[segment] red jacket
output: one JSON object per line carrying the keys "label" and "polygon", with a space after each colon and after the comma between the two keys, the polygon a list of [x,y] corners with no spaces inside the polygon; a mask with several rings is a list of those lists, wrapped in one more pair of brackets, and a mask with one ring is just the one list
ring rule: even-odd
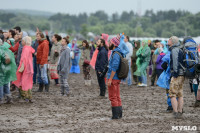
{"label": "red jacket", "polygon": [[49,49],[49,42],[46,40],[42,40],[44,41],[39,41],[39,44],[37,50],[37,57],[36,55],[37,60],[37,64],[43,65],[48,63],[48,59]]}
{"label": "red jacket", "polygon": [[19,40],[14,46],[14,47],[10,44],[11,47],[9,49],[13,52],[17,52],[19,47]]}

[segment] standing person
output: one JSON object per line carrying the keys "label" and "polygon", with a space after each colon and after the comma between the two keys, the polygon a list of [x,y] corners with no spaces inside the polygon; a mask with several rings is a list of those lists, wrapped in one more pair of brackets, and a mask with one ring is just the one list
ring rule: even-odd
{"label": "standing person", "polygon": [[97,57],[95,67],[97,77],[98,83],[100,87],[100,96],[101,96],[105,97],[106,89],[105,78],[104,80],[105,76],[105,72],[104,74],[103,72],[106,68],[108,65],[108,50],[104,39],[99,39],[97,42],[98,52],[99,50]]}
{"label": "standing person", "polygon": [[90,54],[90,59],[92,59],[93,54],[96,48],[95,45],[94,41],[92,39],[90,46],[91,47]]}
{"label": "standing person", "polygon": [[9,30],[8,34],[8,38],[7,42],[13,46],[16,44],[13,42],[15,42],[14,37],[16,34],[14,30]]}
{"label": "standing person", "polygon": [[[180,50],[180,45],[178,37],[174,36],[171,36],[168,41],[168,45],[170,46],[169,51],[171,51],[170,58],[171,78],[169,93],[169,97],[170,96],[173,109],[174,113],[173,113],[175,118],[180,118],[182,114],[183,102],[183,91],[184,75],[184,71],[182,67],[181,68],[181,63],[183,66],[183,60],[184,56],[182,50]],[[177,102],[177,98],[176,100],[177,96],[178,97],[178,101]]]}
{"label": "standing person", "polygon": [[[120,53],[122,56],[126,56],[122,53],[122,50],[118,47],[120,43],[120,42],[119,38],[115,37],[110,40],[110,44],[109,49],[113,51],[109,61],[109,66],[107,76],[108,81],[107,83],[108,87],[109,99],[111,101],[112,111],[112,119],[117,119],[122,118],[122,105],[120,95],[120,78],[119,80],[117,71],[119,70],[120,64]],[[117,52],[119,53],[114,53]]]}
{"label": "standing person", "polygon": [[69,86],[67,81],[70,69],[70,61],[71,63],[70,54],[70,49],[67,45],[69,44],[69,40],[67,38],[63,38],[61,42],[62,48],[61,46],[60,57],[58,62],[58,66],[57,69],[60,76],[60,82],[61,86],[60,84],[61,90],[61,95],[65,95],[69,96]]}
{"label": "standing person", "polygon": [[75,38],[74,40],[72,40],[71,52],[72,54],[72,66],[70,72],[70,73],[74,73],[79,74],[80,73],[79,60],[80,56],[80,52],[78,48],[77,41]]}
{"label": "standing person", "polygon": [[[57,65],[58,61],[61,48],[61,45],[59,41],[63,38],[59,35],[58,34],[54,34],[54,36],[52,38],[53,45],[51,49],[50,58],[50,70],[51,78],[55,80],[55,84],[58,85],[59,85],[59,81],[58,83],[59,78],[57,72]],[[54,75],[51,74],[53,73]]]}
{"label": "standing person", "polygon": [[83,68],[84,79],[85,81],[85,85],[91,86],[91,82],[90,67],[91,69],[90,64],[90,51],[88,42],[85,40],[83,40],[81,48],[80,46],[79,49],[81,49],[81,57],[80,61]]}
{"label": "standing person", "polygon": [[14,54],[9,50],[10,45],[7,43],[3,43],[3,35],[0,35],[0,66],[0,97],[0,104],[3,104],[3,97],[6,96],[6,103],[10,103],[11,102],[11,98],[10,87],[10,82],[16,80],[16,67],[17,69],[15,62]]}
{"label": "standing person", "polygon": [[[136,54],[140,47],[140,41],[135,41],[134,44],[133,52],[132,61],[132,72],[134,73],[137,69],[137,67],[136,62],[137,58]],[[133,74],[133,80],[135,81],[135,85],[139,84],[138,83],[138,77],[137,76]]]}
{"label": "standing person", "polygon": [[[129,41],[129,36],[125,36],[124,42],[125,42],[128,48],[129,52],[130,53],[126,54],[126,58],[128,61],[129,67],[129,71],[127,79],[128,81],[128,86],[131,86],[132,84],[132,79],[131,64],[131,58],[133,54],[133,47],[131,43]],[[126,79],[121,82],[123,83],[127,82],[126,81]]]}
{"label": "standing person", "polygon": [[16,73],[17,77],[17,80],[12,83],[14,84],[19,88],[22,99],[28,102],[31,102],[32,104],[32,95],[33,77],[33,60],[32,55],[35,51],[31,46],[32,40],[30,39],[32,38],[27,36],[22,39],[22,42],[23,48],[22,52],[19,66]]}
{"label": "standing person", "polygon": [[47,71],[48,56],[49,52],[49,43],[45,38],[43,33],[42,32],[38,32],[36,36],[36,38],[39,43],[37,50],[36,61],[37,59],[37,65],[38,75],[38,79],[39,87],[38,92],[42,92],[43,90],[44,85],[45,87],[45,91],[48,92],[49,90],[49,85]]}
{"label": "standing person", "polygon": [[156,74],[158,79],[159,77],[163,71],[163,68],[161,66],[163,62],[162,59],[165,55],[164,51],[163,53],[163,47],[165,47],[161,44],[160,43],[161,47],[160,45],[158,51],[159,54],[156,61]]}
{"label": "standing person", "polygon": [[160,76],[159,77],[157,81],[157,85],[161,87],[161,88],[165,88],[166,89],[167,101],[168,106],[166,111],[167,113],[171,113],[173,110],[170,97],[169,96],[170,80],[171,80],[170,76],[171,78],[170,67],[170,56],[171,52],[169,50],[167,53],[162,59],[163,62],[162,65],[161,65],[164,70]]}
{"label": "standing person", "polygon": [[18,67],[20,62],[22,50],[23,48],[21,40],[22,40],[23,32],[21,32],[18,34],[19,40],[19,45],[17,53],[16,64]]}
{"label": "standing person", "polygon": [[33,84],[37,84],[37,70],[38,72],[37,67],[37,59],[36,61],[37,49],[39,44],[37,40],[37,38],[34,42],[33,40],[32,47],[35,51],[35,53],[33,55],[33,67],[34,71],[33,78]]}
{"label": "standing person", "polygon": [[142,84],[138,84],[138,86],[145,86],[146,88],[147,84],[147,77],[146,70],[148,66],[150,60],[151,52],[150,47],[149,49],[148,44],[146,40],[143,40],[142,43],[142,47],[137,51],[136,56],[138,57],[136,62],[137,66],[137,71],[133,74],[137,76],[138,76],[141,83]]}
{"label": "standing person", "polygon": [[152,69],[151,82],[151,86],[154,86],[154,83],[156,79],[156,61],[159,54],[160,53],[156,52],[156,50],[160,44],[160,41],[159,40],[155,40],[155,43],[153,49],[151,50],[152,54],[151,52],[152,66],[153,66]]}

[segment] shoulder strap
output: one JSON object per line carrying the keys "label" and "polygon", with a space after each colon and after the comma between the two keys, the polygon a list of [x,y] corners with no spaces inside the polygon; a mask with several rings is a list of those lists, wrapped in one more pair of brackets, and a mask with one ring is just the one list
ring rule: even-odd
{"label": "shoulder strap", "polygon": [[114,54],[116,53],[121,57],[119,58],[123,58],[121,54],[119,52],[115,51],[114,53],[113,51],[112,57],[113,59]]}

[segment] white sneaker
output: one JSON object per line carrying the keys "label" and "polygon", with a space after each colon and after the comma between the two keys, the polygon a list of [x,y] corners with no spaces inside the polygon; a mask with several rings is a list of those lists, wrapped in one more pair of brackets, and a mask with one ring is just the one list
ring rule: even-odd
{"label": "white sneaker", "polygon": [[147,87],[147,84],[143,84],[143,83],[137,86],[143,87]]}

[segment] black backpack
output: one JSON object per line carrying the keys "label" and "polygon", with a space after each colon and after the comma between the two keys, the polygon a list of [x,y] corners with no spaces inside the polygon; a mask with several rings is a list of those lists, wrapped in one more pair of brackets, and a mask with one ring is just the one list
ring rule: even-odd
{"label": "black backpack", "polygon": [[113,57],[116,52],[120,57],[120,64],[119,68],[117,72],[118,73],[118,77],[119,79],[123,79],[127,78],[129,70],[128,60],[122,56],[119,52],[115,51],[112,56]]}

